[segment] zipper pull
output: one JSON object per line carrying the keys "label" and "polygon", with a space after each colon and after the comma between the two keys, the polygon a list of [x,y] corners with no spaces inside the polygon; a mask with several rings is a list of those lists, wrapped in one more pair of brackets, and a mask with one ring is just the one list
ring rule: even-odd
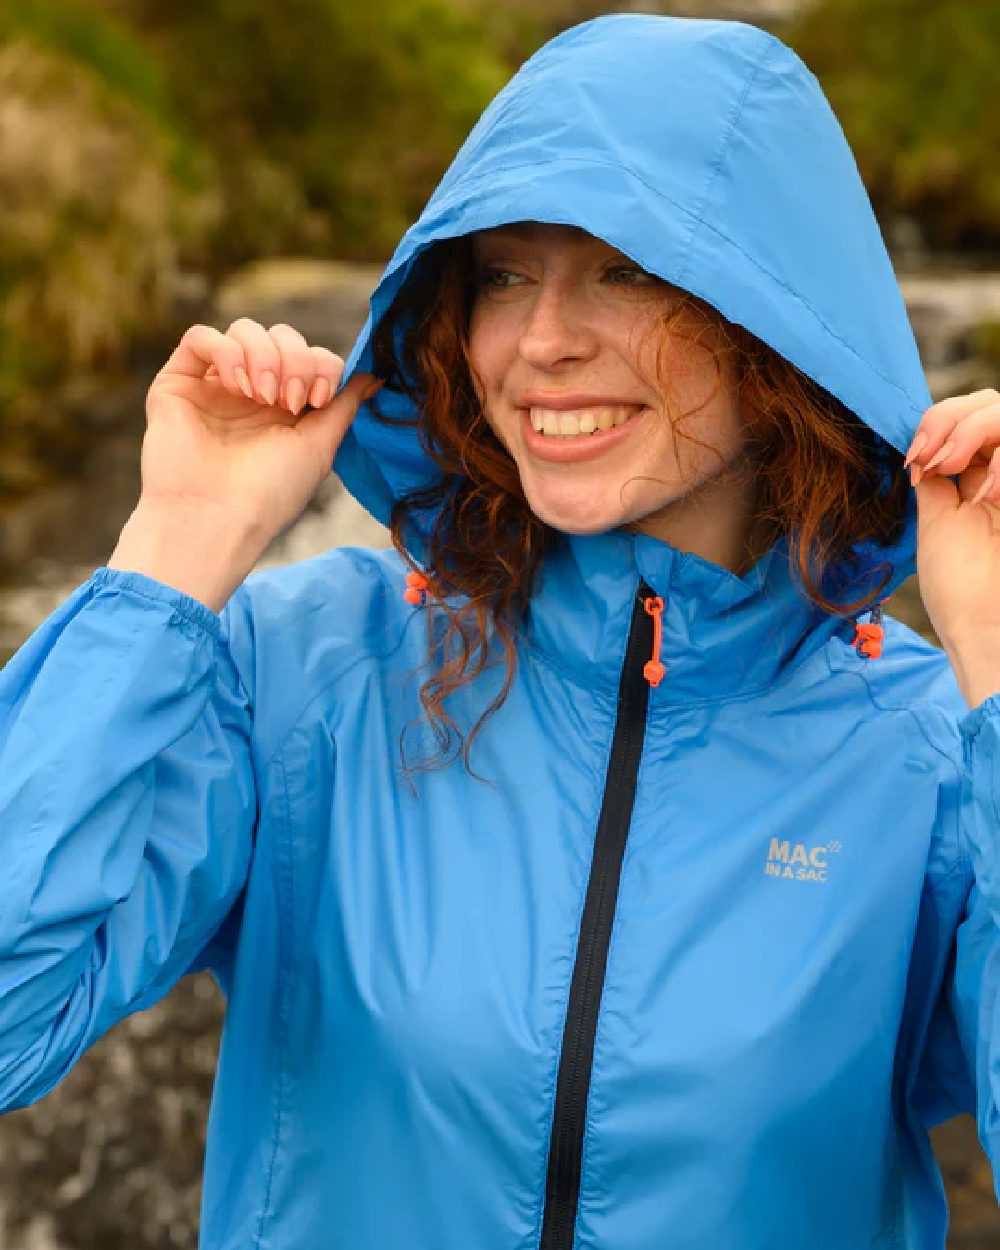
{"label": "zipper pull", "polygon": [[655,688],[659,685],[666,671],[666,666],[660,661],[660,654],[662,638],[662,612],[664,606],[662,596],[647,596],[643,601],[644,610],[653,618],[654,633],[652,658],[644,664],[643,674],[650,686]]}
{"label": "zipper pull", "polygon": [[882,612],[880,603],[876,603],[872,608],[870,613],[871,621],[866,625],[855,619],[856,633],[852,643],[859,655],[871,659],[876,659],[881,657],[884,629],[882,625]]}

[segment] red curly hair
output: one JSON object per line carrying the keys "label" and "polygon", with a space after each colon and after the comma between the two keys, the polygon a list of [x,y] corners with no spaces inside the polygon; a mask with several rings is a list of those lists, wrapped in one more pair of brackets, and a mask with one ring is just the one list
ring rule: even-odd
{"label": "red curly hair", "polygon": [[[391,509],[390,530],[394,546],[412,568],[408,537],[425,517],[427,599],[443,614],[446,627],[418,696],[440,750],[417,765],[421,769],[450,762],[461,743],[463,763],[470,773],[469,750],[485,721],[505,701],[515,676],[517,634],[553,531],[529,509],[514,460],[492,430],[479,402],[468,350],[468,328],[477,275],[469,236],[436,242],[424,252],[373,336],[373,370],[389,390],[407,395],[417,415],[401,420],[375,410],[381,423],[415,426],[421,446],[441,471],[440,481],[402,496]],[[850,568],[857,560],[851,549],[860,543],[890,544],[903,535],[909,487],[901,456],[844,405],[757,337],[690,293],[674,287],[677,296],[661,319],[663,334],[709,340],[719,383],[726,363],[747,423],[743,457],[752,459],[758,487],[757,505],[746,530],[775,539],[785,534],[805,594],[823,611],[848,617],[861,612],[877,600],[892,571],[890,565],[881,586],[855,601],[837,604],[825,595],[826,572],[834,566]],[[465,738],[443,706],[450,694],[497,662],[488,639],[498,640],[507,672],[503,686]],[[674,433],[707,447],[682,427],[692,412],[669,416]]]}

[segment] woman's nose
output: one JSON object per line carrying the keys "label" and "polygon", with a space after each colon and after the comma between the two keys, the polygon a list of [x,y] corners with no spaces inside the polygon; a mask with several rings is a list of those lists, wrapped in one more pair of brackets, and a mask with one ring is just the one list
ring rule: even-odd
{"label": "woman's nose", "polygon": [[527,323],[522,330],[519,343],[520,353],[527,362],[537,367],[550,367],[565,358],[586,358],[594,351],[594,334],[588,326],[584,310],[580,306],[578,296],[561,285],[541,283],[531,305]]}

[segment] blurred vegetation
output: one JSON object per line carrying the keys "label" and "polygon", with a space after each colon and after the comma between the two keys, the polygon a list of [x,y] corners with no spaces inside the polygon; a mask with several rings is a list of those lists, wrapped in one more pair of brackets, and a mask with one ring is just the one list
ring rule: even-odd
{"label": "blurred vegetation", "polygon": [[995,0],[829,0],[807,7],[782,35],[817,75],[847,135],[879,218],[905,213],[918,220],[929,247],[1000,249],[1000,111],[994,95],[1000,61],[1000,4]]}
{"label": "blurred vegetation", "polygon": [[[62,383],[119,369],[137,343],[172,341],[171,311],[195,274],[214,281],[252,258],[285,254],[384,262],[423,204],[484,106],[523,59],[557,30],[618,6],[582,0],[380,0],[375,5],[348,0],[170,0],[3,0],[0,9],[0,338],[0,500],[35,489],[46,478],[45,458],[67,420],[60,401]],[[1000,112],[988,99],[1000,48],[1000,4],[985,0],[820,0],[780,33],[817,73],[844,125],[879,215],[913,214],[936,246],[1000,246]],[[710,14],[712,5],[699,3],[685,9]]]}
{"label": "blurred vegetation", "polygon": [[259,0],[172,0],[5,0],[0,12],[0,271],[0,497],[28,491],[45,479],[44,459],[59,425],[58,384],[65,379],[118,365],[135,340],[163,335],[181,276],[190,270],[213,278],[256,256],[289,253],[384,261],[415,216],[480,112],[508,78],[514,63],[542,41],[532,18],[445,0],[286,0],[279,6]]}
{"label": "blurred vegetation", "polygon": [[974,331],[972,347],[976,355],[993,366],[1000,374],[1000,320],[986,319]]}

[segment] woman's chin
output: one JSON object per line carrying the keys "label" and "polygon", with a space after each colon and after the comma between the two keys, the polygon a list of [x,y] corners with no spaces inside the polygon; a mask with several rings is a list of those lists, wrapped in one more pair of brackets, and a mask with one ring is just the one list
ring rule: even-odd
{"label": "woman's chin", "polygon": [[567,534],[584,536],[606,532],[622,524],[625,518],[620,510],[612,511],[595,508],[593,502],[582,500],[570,506],[528,499],[529,505],[536,516],[552,528]]}

